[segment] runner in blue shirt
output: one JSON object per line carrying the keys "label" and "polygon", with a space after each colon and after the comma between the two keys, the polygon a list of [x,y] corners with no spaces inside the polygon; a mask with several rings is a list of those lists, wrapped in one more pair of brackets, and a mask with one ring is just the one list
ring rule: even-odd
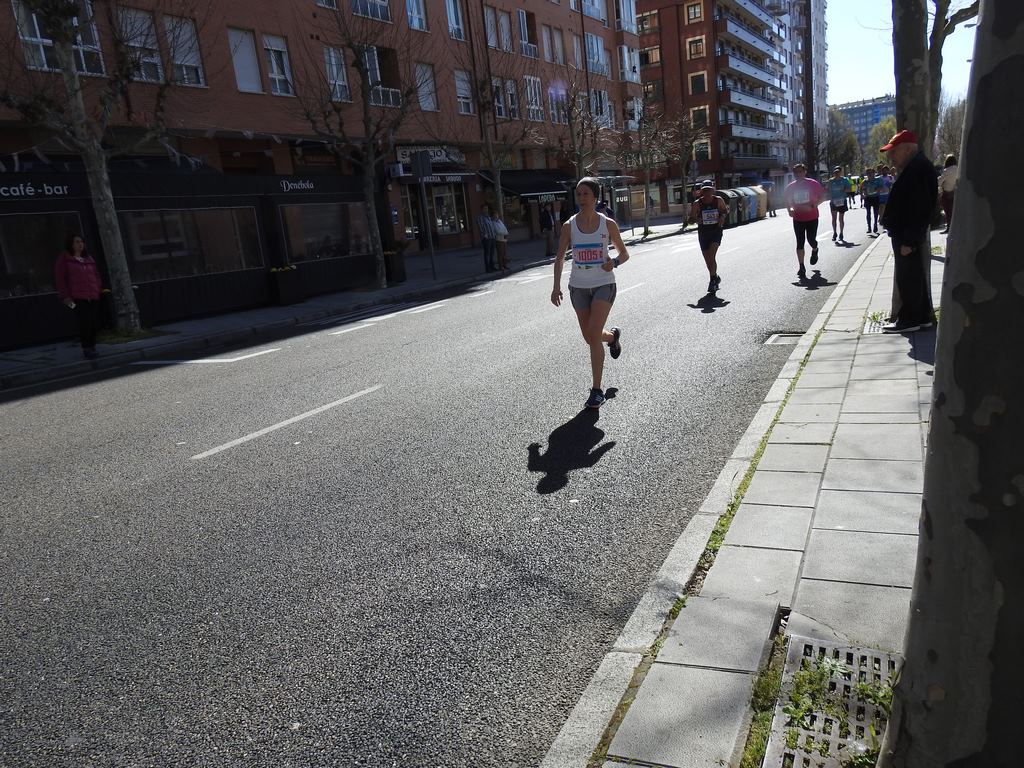
{"label": "runner in blue shirt", "polygon": [[[882,179],[876,176],[874,168],[868,168],[865,172],[866,177],[863,182],[862,191],[862,196],[866,213],[868,234],[877,234],[878,212],[880,196],[884,186]],[[874,224],[872,224],[872,211],[874,211]]]}
{"label": "runner in blue shirt", "polygon": [[850,184],[849,179],[843,176],[841,167],[837,166],[833,169],[833,177],[826,182],[825,187],[829,195],[833,234],[832,241],[837,242],[837,213],[838,215],[838,238],[839,242],[845,242],[843,235],[845,213],[847,209],[847,197]]}

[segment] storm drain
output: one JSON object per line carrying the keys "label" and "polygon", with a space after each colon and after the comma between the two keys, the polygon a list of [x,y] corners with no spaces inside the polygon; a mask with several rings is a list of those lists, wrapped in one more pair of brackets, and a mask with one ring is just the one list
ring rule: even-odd
{"label": "storm drain", "polygon": [[873,334],[879,334],[883,333],[882,328],[884,324],[884,320],[876,320],[869,317],[866,321],[862,331],[862,335]]}
{"label": "storm drain", "polygon": [[768,336],[764,343],[766,345],[796,345],[804,334],[801,332],[777,332]]}
{"label": "storm drain", "polygon": [[776,708],[763,768],[840,768],[859,755],[878,747],[884,735],[891,706],[891,689],[901,658],[876,649],[838,645],[791,635],[782,682],[782,689]]}

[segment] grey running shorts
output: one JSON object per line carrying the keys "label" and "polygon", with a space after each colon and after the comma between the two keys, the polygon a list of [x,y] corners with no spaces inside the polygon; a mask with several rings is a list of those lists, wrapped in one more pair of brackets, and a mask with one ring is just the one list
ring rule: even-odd
{"label": "grey running shorts", "polygon": [[581,288],[569,286],[571,305],[577,310],[583,311],[590,310],[593,301],[598,300],[607,302],[612,305],[616,297],[617,287],[615,283],[609,283],[603,285],[591,288]]}

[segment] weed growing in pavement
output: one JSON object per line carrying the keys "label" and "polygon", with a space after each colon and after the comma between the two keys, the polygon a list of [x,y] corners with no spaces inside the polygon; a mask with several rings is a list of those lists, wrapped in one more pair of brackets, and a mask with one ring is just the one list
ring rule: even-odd
{"label": "weed growing in pavement", "polygon": [[776,703],[780,692],[786,654],[785,635],[780,629],[773,641],[771,651],[767,664],[759,673],[754,683],[751,703],[753,714],[751,726],[740,762],[740,768],[760,768],[763,762],[769,738]]}
{"label": "weed growing in pavement", "polygon": [[873,312],[867,316],[867,319],[872,322],[878,324],[882,323],[885,318],[885,313],[880,310]]}

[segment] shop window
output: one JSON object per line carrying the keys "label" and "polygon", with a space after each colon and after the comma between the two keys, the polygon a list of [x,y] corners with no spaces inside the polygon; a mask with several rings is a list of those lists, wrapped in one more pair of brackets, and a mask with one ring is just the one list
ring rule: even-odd
{"label": "shop window", "polygon": [[143,282],[264,267],[255,212],[253,208],[220,208],[216,209],[126,211],[119,214],[131,274],[134,281]]}
{"label": "shop window", "polygon": [[432,185],[430,192],[431,214],[438,234],[457,234],[467,230],[467,219],[464,195],[462,185]]}
{"label": "shop window", "polygon": [[[0,299],[51,292],[56,291],[53,276],[55,261],[63,249],[66,236],[82,232],[79,216],[72,212],[0,215]],[[87,243],[87,248],[95,254],[97,248]]]}
{"label": "shop window", "polygon": [[369,234],[364,207],[360,204],[329,203],[281,206],[281,213],[285,227],[289,262],[295,262],[367,254],[371,252]]}

